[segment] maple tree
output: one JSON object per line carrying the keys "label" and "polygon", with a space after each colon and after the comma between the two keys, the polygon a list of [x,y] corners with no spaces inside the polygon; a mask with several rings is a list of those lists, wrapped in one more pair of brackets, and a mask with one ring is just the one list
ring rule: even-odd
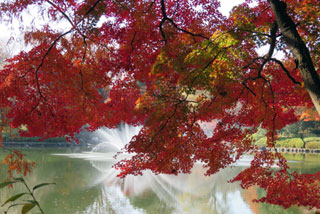
{"label": "maple tree", "polygon": [[[22,19],[24,10],[36,7],[39,14],[47,23],[23,32],[26,43],[31,50],[21,52],[7,61],[7,65],[0,71],[0,108],[8,109],[6,117],[12,127],[26,126],[27,130],[20,132],[24,136],[39,136],[44,138],[67,136],[71,139],[82,129],[95,130],[102,126],[114,128],[121,123],[143,126],[139,134],[132,139],[125,149],[134,156],[115,165],[121,170],[120,176],[131,174],[140,174],[142,170],[149,169],[156,173],[188,173],[196,161],[201,161],[210,175],[235,162],[248,151],[255,155],[250,167],[239,174],[233,181],[240,181],[243,188],[257,185],[266,190],[267,195],[257,201],[278,204],[286,208],[292,205],[299,205],[320,208],[319,174],[299,174],[290,170],[282,154],[258,150],[253,146],[251,136],[260,127],[267,130],[267,147],[274,148],[278,130],[297,121],[300,115],[293,110],[297,107],[314,105],[319,113],[320,82],[318,74],[320,63],[319,56],[320,52],[319,17],[320,6],[317,0],[249,0],[233,9],[227,18],[219,12],[219,0],[156,0],[152,1],[134,0],[115,1],[99,0],[80,1],[76,0],[36,0],[28,1],[16,0],[1,4],[1,15],[3,20]],[[214,122],[212,137],[205,134],[199,122]],[[67,23],[65,31],[57,30],[54,26],[62,22]],[[264,56],[258,53],[260,47],[268,47],[268,52]],[[282,51],[283,56],[280,60],[274,57],[274,51]],[[280,167],[274,171],[273,165]]]}

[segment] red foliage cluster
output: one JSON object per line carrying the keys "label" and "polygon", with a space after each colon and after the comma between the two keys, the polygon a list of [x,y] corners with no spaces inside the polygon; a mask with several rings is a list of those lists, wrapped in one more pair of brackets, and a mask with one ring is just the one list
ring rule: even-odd
{"label": "red foliage cluster", "polygon": [[8,165],[8,173],[9,177],[14,177],[14,173],[18,174],[22,174],[25,176],[29,173],[30,173],[33,167],[35,167],[35,162],[31,162],[25,159],[23,153],[20,153],[22,152],[16,150],[12,150],[2,161],[0,164],[3,164]]}
{"label": "red foliage cluster", "polygon": [[[251,136],[260,127],[267,129],[268,147],[274,147],[277,130],[298,120],[299,116],[295,112],[296,107],[312,105],[292,57],[282,40],[278,39],[281,35],[279,29],[272,33],[274,15],[267,0],[258,0],[254,7],[249,0],[232,11],[229,17],[222,16],[219,11],[219,0],[180,0],[134,1],[130,0],[118,1],[95,0],[85,1],[40,0],[24,1],[18,0],[0,4],[2,18],[21,18],[25,10],[36,4],[39,12],[52,21],[69,25],[62,33],[49,24],[37,27],[25,33],[25,42],[32,48],[8,60],[6,65],[0,72],[0,108],[8,110],[6,115],[12,127],[26,126],[27,130],[20,133],[24,136],[57,137],[66,135],[71,138],[85,126],[92,131],[102,126],[115,127],[120,123],[144,126],[126,147],[127,151],[134,154],[132,159],[122,161],[115,166],[122,170],[120,176],[139,173],[143,170],[149,169],[156,173],[171,173],[189,172],[196,161],[201,161],[207,169],[207,174],[212,174],[235,162],[244,154],[253,149]],[[319,191],[311,189],[318,186],[319,175],[301,175],[289,171],[284,159],[278,154],[257,152],[250,168],[239,174],[233,181],[241,181],[244,188],[255,184],[267,190],[267,196],[259,200],[288,207],[294,204],[320,208],[318,200]],[[316,0],[304,0],[300,11],[295,10],[296,5],[302,5],[300,0],[287,0],[288,13],[295,20],[301,21],[298,29],[302,36],[311,33],[311,38],[305,37],[307,43],[314,46],[309,50],[315,62],[319,62],[319,34],[315,34],[313,27],[318,27],[317,11],[311,12],[306,9],[319,6]],[[207,136],[200,126],[200,122],[218,122],[211,136]],[[268,45],[269,53],[264,56],[259,56],[257,48]],[[275,50],[284,52],[282,61],[272,58]],[[274,171],[271,167],[275,159],[279,159],[280,170]]]}

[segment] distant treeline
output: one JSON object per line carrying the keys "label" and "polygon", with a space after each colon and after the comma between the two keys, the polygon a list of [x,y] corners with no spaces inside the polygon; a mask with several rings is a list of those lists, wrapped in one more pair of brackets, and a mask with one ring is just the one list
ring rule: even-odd
{"label": "distant treeline", "polygon": [[64,138],[49,138],[44,140],[40,140],[42,139],[38,137],[28,137],[12,136],[4,136],[3,138],[3,142],[37,142],[41,141],[42,142],[64,142],[67,140],[63,137]]}
{"label": "distant treeline", "polygon": [[320,136],[320,121],[299,121],[295,123],[288,125],[282,129],[279,133],[281,136],[286,137],[295,137],[299,136],[300,137],[316,137]]}

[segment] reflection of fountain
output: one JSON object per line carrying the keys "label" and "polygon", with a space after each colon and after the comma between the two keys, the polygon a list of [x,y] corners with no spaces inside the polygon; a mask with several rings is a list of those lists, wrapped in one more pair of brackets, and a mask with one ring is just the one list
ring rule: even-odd
{"label": "reflection of fountain", "polygon": [[[145,213],[144,211],[131,205],[129,199],[143,197],[147,194],[155,194],[159,201],[176,213],[233,213],[231,208],[235,206],[231,204],[233,203],[243,208],[243,212],[236,206],[236,213],[251,213],[248,207],[242,199],[240,187],[236,184],[227,183],[227,181],[236,175],[241,170],[240,166],[232,168],[225,169],[213,176],[204,176],[205,171],[200,164],[197,163],[190,174],[181,174],[177,176],[164,174],[156,175],[149,171],[145,171],[141,176],[135,176],[129,175],[124,179],[120,179],[116,176],[119,172],[111,166],[123,158],[131,157],[124,153],[114,158],[115,154],[120,151],[131,138],[138,133],[141,127],[134,127],[126,125],[122,125],[117,129],[101,129],[96,132],[97,138],[104,141],[93,148],[93,152],[88,152],[68,155],[69,157],[78,158],[82,158],[90,161],[93,167],[104,173],[103,176],[97,179],[95,184],[104,183],[104,189],[103,193],[110,206],[114,206],[117,213],[122,213],[123,207],[129,213]],[[239,163],[247,165],[249,159]],[[104,202],[101,206],[107,206]]]}

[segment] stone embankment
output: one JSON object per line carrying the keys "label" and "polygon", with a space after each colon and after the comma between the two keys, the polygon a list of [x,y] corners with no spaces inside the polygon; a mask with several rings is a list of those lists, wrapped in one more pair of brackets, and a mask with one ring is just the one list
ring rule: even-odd
{"label": "stone embankment", "polygon": [[311,154],[309,153],[314,154],[320,154],[320,149],[316,149],[302,148],[274,148],[276,149],[272,148],[268,148],[268,150],[275,151],[283,153],[306,153]]}

